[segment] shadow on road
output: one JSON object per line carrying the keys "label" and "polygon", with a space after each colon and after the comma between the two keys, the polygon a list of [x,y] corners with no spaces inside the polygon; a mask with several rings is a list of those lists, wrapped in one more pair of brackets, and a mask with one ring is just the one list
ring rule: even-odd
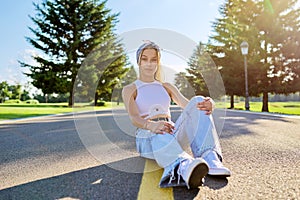
{"label": "shadow on road", "polygon": [[214,190],[218,190],[224,187],[228,184],[228,182],[227,178],[217,178],[212,176],[209,176],[205,177],[204,187],[205,186],[209,187],[209,188]]}
{"label": "shadow on road", "polygon": [[251,135],[257,134],[249,129],[248,126],[253,125],[255,125],[259,123],[263,120],[268,120],[285,122],[286,123],[290,123],[292,122],[286,119],[286,118],[275,116],[269,115],[271,116],[265,115],[257,114],[249,112],[250,113],[240,112],[231,112],[230,110],[226,112],[224,128],[223,129],[220,133],[220,138],[228,139],[232,137],[237,137],[241,135],[248,135],[253,134]]}
{"label": "shadow on road", "polygon": [[[115,170],[105,165],[101,165],[101,166],[90,168],[69,173],[28,183],[5,189],[0,192],[0,199],[20,199],[24,200],[43,199],[43,200],[50,199],[62,199],[67,197],[77,199],[87,200],[94,199],[136,199],[138,194],[139,188],[141,182],[142,174],[127,173]],[[136,162],[138,166],[144,167],[141,163],[145,161],[140,158],[132,158],[120,161],[110,164],[115,165],[122,165]]]}

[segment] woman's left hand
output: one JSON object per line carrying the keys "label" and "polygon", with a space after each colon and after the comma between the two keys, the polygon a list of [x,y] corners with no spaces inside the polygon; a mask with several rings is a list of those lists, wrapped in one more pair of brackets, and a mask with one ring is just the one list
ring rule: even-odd
{"label": "woman's left hand", "polygon": [[200,102],[197,103],[197,107],[199,110],[206,111],[206,113],[204,114],[208,115],[212,113],[213,107],[212,99],[210,97],[206,97],[205,96],[204,101]]}

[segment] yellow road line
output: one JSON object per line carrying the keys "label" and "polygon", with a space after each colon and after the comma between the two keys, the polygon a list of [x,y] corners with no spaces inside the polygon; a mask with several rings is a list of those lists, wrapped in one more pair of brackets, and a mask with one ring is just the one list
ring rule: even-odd
{"label": "yellow road line", "polygon": [[147,159],[145,163],[144,173],[142,179],[138,195],[138,200],[158,200],[156,199],[165,200],[173,200],[173,189],[171,188],[160,188],[159,186],[159,182],[163,172],[163,169],[158,169],[158,166],[155,161]]}

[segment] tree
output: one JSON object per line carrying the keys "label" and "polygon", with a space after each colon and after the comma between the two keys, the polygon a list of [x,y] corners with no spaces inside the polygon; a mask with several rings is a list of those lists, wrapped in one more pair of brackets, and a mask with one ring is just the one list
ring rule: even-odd
{"label": "tree", "polygon": [[[251,1],[246,1],[228,0],[220,9],[221,17],[213,23],[214,34],[209,38],[214,42],[210,42],[207,46],[211,56],[220,70],[226,90],[226,94],[230,96],[230,108],[234,108],[234,95],[243,96],[245,95],[245,77],[243,61],[243,57],[240,50],[240,45],[243,40],[247,40],[250,44],[249,36],[255,37],[257,31],[253,25],[256,18],[257,8],[255,3]],[[259,94],[253,90],[255,83],[254,85],[253,77],[256,73],[254,68],[257,66],[250,63],[248,65],[249,77],[248,75],[249,83],[250,95],[255,96]],[[254,43],[251,39],[251,45]]]}
{"label": "tree", "polygon": [[6,98],[10,98],[11,97],[11,93],[9,91],[9,86],[7,82],[5,81],[4,81],[0,83],[0,102],[2,103],[4,102]]}
{"label": "tree", "polygon": [[13,99],[16,99],[21,100],[22,90],[21,86],[22,87],[20,84],[15,84],[17,85],[10,85],[9,84],[8,89],[11,93],[11,96],[9,96]]}
{"label": "tree", "polygon": [[242,57],[240,51],[240,43],[245,39],[250,45],[248,57],[248,65],[249,93],[252,97],[263,93],[263,104],[262,111],[268,111],[268,93],[282,93],[286,94],[297,91],[291,87],[292,82],[296,83],[299,76],[297,69],[299,66],[299,16],[299,10],[294,10],[295,0],[277,1],[270,1],[266,0],[262,1],[252,0],[247,1],[227,0],[225,4],[220,9],[222,17],[215,22],[213,26],[216,34],[210,38],[215,42],[209,45],[210,52],[213,56],[215,63],[222,68],[221,70],[227,93],[231,96],[232,102],[231,108],[233,105],[233,95],[242,95],[246,93],[240,89],[246,87],[242,87],[244,78]]}
{"label": "tree", "polygon": [[186,98],[191,99],[194,95],[195,97],[195,92],[193,88],[190,84],[187,79],[188,76],[187,76],[186,72],[180,72],[175,75],[175,85],[178,89]]}
{"label": "tree", "polygon": [[94,100],[94,105],[97,105],[97,100],[99,99],[109,101],[116,86],[125,74],[129,69],[127,67],[123,67],[128,65],[127,61],[128,59],[124,52],[123,47],[120,43],[115,35],[111,35],[111,39],[93,49],[84,61],[77,76],[77,78],[74,89],[76,93],[80,95],[81,101],[87,101]]}
{"label": "tree", "polygon": [[256,25],[259,31],[258,37],[259,39],[260,49],[256,49],[261,65],[261,72],[259,76],[257,76],[258,87],[263,95],[263,104],[262,111],[268,112],[268,93],[278,93],[287,94],[291,92],[297,92],[289,86],[293,81],[299,77],[297,70],[299,68],[300,58],[300,49],[299,51],[300,39],[299,32],[300,28],[299,24],[300,14],[300,10],[295,8],[296,0],[274,1],[276,0],[266,0],[258,4],[262,12],[257,18]]}
{"label": "tree", "polygon": [[4,81],[0,83],[0,102],[3,103],[7,98],[12,99],[22,100],[21,96],[22,98],[23,93],[25,93],[30,94],[27,91],[23,90],[22,91],[22,86],[20,84],[12,85],[9,84],[5,81]]}
{"label": "tree", "polygon": [[31,98],[28,91],[24,89],[21,94],[20,99],[21,101],[25,101],[31,99]]}
{"label": "tree", "polygon": [[188,75],[187,74],[187,79],[189,83],[194,90],[195,95],[200,95],[208,96],[209,92],[204,79],[203,76],[203,72],[209,70],[207,63],[206,64],[207,61],[205,56],[203,56],[204,52],[204,46],[200,43],[196,48],[191,58],[189,59],[188,64],[189,68],[187,69]]}
{"label": "tree", "polygon": [[[127,56],[123,53],[124,51],[122,45],[113,42],[112,46],[115,46],[115,51],[114,51],[110,60],[111,63],[105,68],[100,68],[99,70],[100,74],[98,79],[98,83],[97,90],[95,96],[95,105],[99,97],[105,100],[111,100],[113,91],[117,85],[118,85],[120,81],[126,74],[129,69],[130,68],[125,68],[121,67],[124,66],[128,65],[127,60],[128,60]],[[116,74],[120,74],[117,77]],[[104,65],[99,65],[102,66]]]}
{"label": "tree", "polygon": [[131,65],[131,66],[127,68],[127,72],[126,73],[118,82],[115,87],[112,95],[112,99],[113,101],[117,101],[117,106],[122,100],[122,91],[123,87],[129,84],[134,82],[137,78],[137,74],[135,70],[133,65]]}
{"label": "tree", "polygon": [[[93,51],[101,46],[105,45],[115,38],[113,32],[116,23],[118,14],[110,14],[110,10],[105,8],[106,1],[101,2],[93,0],[44,0],[40,5],[34,4],[38,13],[34,17],[30,17],[37,27],[36,29],[30,28],[31,32],[34,34],[35,38],[26,37],[30,44],[41,51],[45,55],[32,57],[40,65],[36,66],[20,62],[22,67],[29,67],[31,73],[26,74],[33,79],[32,84],[36,87],[42,90],[43,94],[49,94],[56,93],[60,94],[69,93],[69,106],[72,106],[74,102],[74,85],[78,71],[86,57]],[[106,48],[107,51],[105,56],[110,57],[117,45],[114,45]],[[121,74],[114,73],[116,78]],[[105,72],[102,77],[106,76]]]}
{"label": "tree", "polygon": [[137,78],[137,74],[135,70],[133,65],[132,64],[129,68],[129,69],[121,81],[121,83],[122,87],[123,87],[129,84],[134,82]]}

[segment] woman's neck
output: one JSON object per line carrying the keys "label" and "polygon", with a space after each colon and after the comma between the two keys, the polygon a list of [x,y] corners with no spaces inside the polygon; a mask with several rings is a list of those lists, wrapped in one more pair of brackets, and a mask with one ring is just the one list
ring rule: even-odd
{"label": "woman's neck", "polygon": [[155,78],[154,77],[140,76],[139,79],[140,80],[143,82],[154,82],[155,80]]}

